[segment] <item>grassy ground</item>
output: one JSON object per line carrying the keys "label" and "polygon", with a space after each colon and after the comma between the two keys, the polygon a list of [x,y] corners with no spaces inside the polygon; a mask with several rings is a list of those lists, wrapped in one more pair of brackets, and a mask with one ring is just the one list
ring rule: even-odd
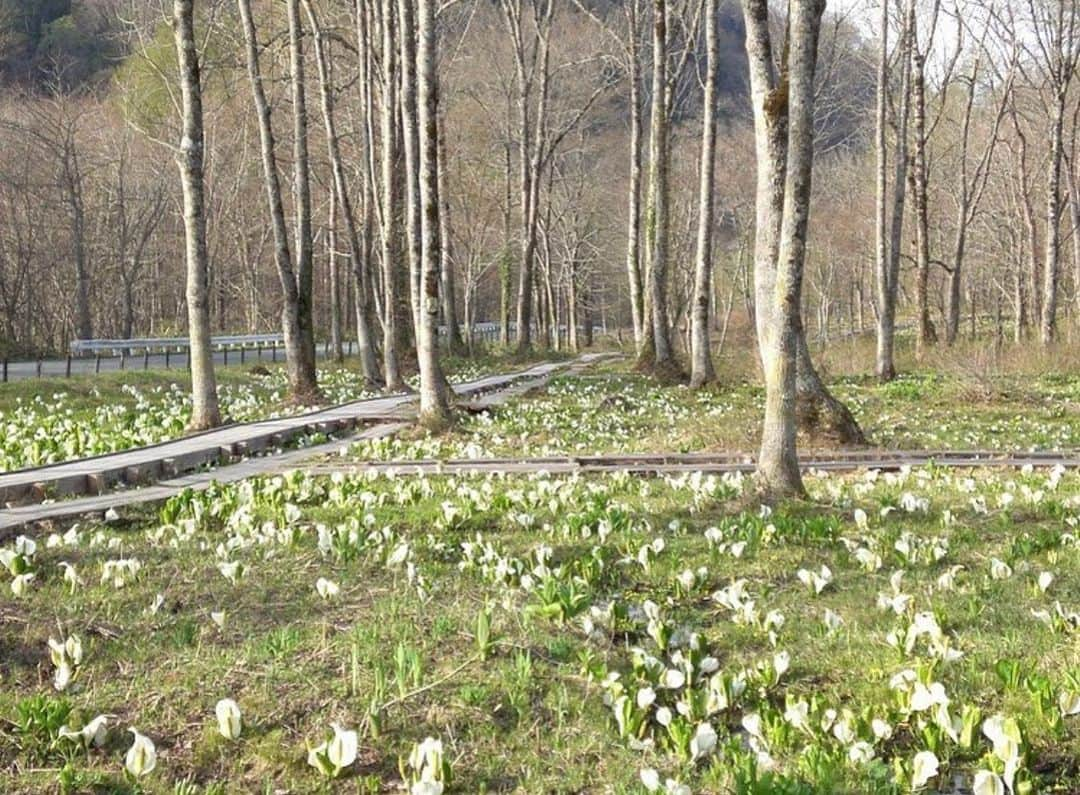
{"label": "grassy ground", "polygon": [[[120,450],[183,436],[190,417],[190,381],[182,371],[106,373],[98,377],[81,376],[70,379],[23,381],[0,385],[0,427],[6,431],[0,442],[0,472]],[[219,398],[226,421],[250,421],[310,409],[289,404],[283,365],[262,365],[250,369],[224,368],[219,371]],[[327,405],[373,396],[353,362],[320,369],[320,382]],[[525,367],[537,358],[485,356],[472,359],[453,358],[446,361],[446,369],[453,381],[467,381],[483,375]]]}
{"label": "grassy ground", "polygon": [[[667,793],[970,793],[977,772],[987,794],[1006,776],[1016,792],[1080,792],[1080,475],[1060,472],[940,471],[931,468],[895,474],[812,477],[811,500],[763,510],[740,478],[423,478],[289,475],[181,495],[166,505],[7,544],[1,557],[9,571],[0,602],[0,792],[268,792],[396,792],[417,783],[406,760],[425,737],[440,739],[450,771],[445,793],[645,793],[654,773]],[[554,382],[548,392],[463,422],[450,437],[360,448],[362,456],[753,447],[760,395],[728,372],[725,387],[698,395],[629,373],[624,362]],[[944,368],[941,379],[917,375],[883,387],[843,374],[833,380],[879,444],[1064,446],[1076,438],[1077,377],[1034,378],[1018,369],[972,377]],[[329,739],[332,725],[358,733],[358,751],[333,779],[308,764],[309,748]],[[141,778],[124,771],[133,728],[155,743],[156,766]],[[227,740],[219,731],[214,705],[233,698],[243,718],[239,737]],[[99,744],[69,738],[98,715],[107,716]],[[994,402],[974,400],[971,384],[990,389]]]}
{"label": "grassy ground", "polygon": [[[398,764],[424,736],[440,737],[453,768],[453,792],[639,793],[641,768],[653,768],[702,792],[907,792],[915,752],[933,748],[942,769],[931,790],[996,764],[978,725],[997,713],[1019,720],[1025,734],[1018,780],[1044,791],[1075,792],[1080,785],[1080,717],[1060,714],[1080,688],[1080,654],[1076,642],[1080,555],[1075,534],[1080,478],[1028,474],[957,475],[921,470],[898,476],[815,479],[813,505],[792,505],[765,516],[744,502],[739,480],[519,479],[274,478],[175,500],[158,516],[134,515],[105,526],[84,526],[52,547],[42,538],[29,566],[36,576],[23,598],[6,597],[1,612],[0,787],[4,792],[85,791],[129,791],[122,763],[134,726],[157,746],[157,769],[136,783],[146,792],[387,792],[402,784]],[[358,758],[332,783],[306,763],[306,745],[321,742],[334,722],[361,732]],[[945,687],[948,719],[912,709],[911,696],[889,685],[904,670]],[[66,691],[55,691],[47,640],[79,637],[84,654]],[[76,728],[100,713],[110,716],[104,746],[87,751],[59,734],[60,725]],[[245,727],[235,742],[218,735],[213,708],[222,697],[238,702]],[[931,615],[939,631],[896,649],[888,638]],[[139,573],[120,588],[102,569],[114,559],[139,560]],[[693,760],[688,740],[706,721],[718,736],[716,746]],[[796,574],[824,567],[832,574],[817,595]],[[668,731],[658,721],[658,706],[689,705]],[[967,744],[947,736],[962,715],[976,728]],[[327,600],[315,589],[320,577],[341,587]],[[624,733],[612,707],[629,696]],[[73,565],[82,585],[65,583],[61,561]],[[693,674],[689,686],[668,679],[667,669]],[[241,563],[235,583],[221,572],[221,563]],[[875,737],[873,719],[887,723],[892,736]],[[655,704],[636,707],[646,687],[656,693]],[[802,729],[791,722],[804,705],[809,718]],[[1043,570],[1055,576],[1044,592],[1037,583]],[[855,744],[870,761],[851,761]],[[791,664],[777,677],[778,654]],[[963,655],[945,663],[943,647]]]}
{"label": "grassy ground", "polygon": [[[475,455],[560,455],[581,453],[675,451],[737,451],[756,452],[764,394],[758,384],[729,382],[701,391],[659,384],[652,378],[633,372],[631,363],[625,360],[596,366],[583,376],[557,376],[546,390],[487,415],[464,419],[451,434],[425,441],[387,442],[360,447],[364,457],[407,458],[428,455],[447,457]],[[1066,450],[1080,448],[1080,375],[1066,373],[1033,377],[1006,373],[984,379],[977,393],[971,383],[959,376],[915,373],[885,384],[866,377],[835,378],[830,387],[853,411],[874,446],[890,449]],[[802,449],[835,449],[835,444],[809,435],[801,440]]]}

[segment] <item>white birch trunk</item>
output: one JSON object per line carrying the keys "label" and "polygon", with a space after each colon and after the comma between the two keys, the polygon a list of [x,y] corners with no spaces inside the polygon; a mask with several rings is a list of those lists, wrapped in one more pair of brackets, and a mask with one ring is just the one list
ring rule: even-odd
{"label": "white birch trunk", "polygon": [[712,231],[714,216],[714,176],[716,153],[716,110],[718,63],[718,0],[707,0],[706,14],[707,68],[703,115],[703,131],[699,175],[699,215],[694,287],[691,322],[691,387],[698,388],[715,379],[709,343],[709,314],[712,289]]}
{"label": "white birch trunk", "polygon": [[204,134],[200,66],[195,41],[193,21],[193,0],[175,0],[173,11],[174,37],[180,71],[183,118],[183,134],[178,158],[184,201],[185,248],[187,265],[186,290],[190,350],[193,407],[189,428],[201,431],[221,424],[212,352],[208,291],[209,258],[207,249],[204,173]]}
{"label": "white birch trunk", "polygon": [[[419,127],[419,189],[421,209],[421,296],[417,348],[420,377],[420,419],[427,425],[441,426],[450,418],[449,391],[438,355],[438,326],[440,311],[439,291],[441,272],[440,241],[440,215],[438,181],[438,112],[437,97],[435,7],[437,0],[418,0],[417,104]],[[404,0],[409,4],[417,0]]]}

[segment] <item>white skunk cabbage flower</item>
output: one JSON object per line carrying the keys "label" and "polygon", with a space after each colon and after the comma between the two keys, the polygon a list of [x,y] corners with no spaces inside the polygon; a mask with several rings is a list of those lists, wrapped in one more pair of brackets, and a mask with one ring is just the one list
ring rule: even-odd
{"label": "white skunk cabbage flower", "polygon": [[77,573],[75,567],[66,561],[62,561],[58,564],[64,570],[63,578],[64,582],[70,588],[70,593],[74,593],[76,589],[84,585],[84,581]]}
{"label": "white skunk cabbage flower", "polygon": [[939,767],[939,760],[933,752],[927,751],[923,751],[916,754],[913,760],[912,767],[912,788],[916,790],[924,786],[933,778],[937,776]]}
{"label": "white skunk cabbage flower", "polygon": [[358,750],[358,737],[356,731],[346,730],[337,724],[332,724],[333,736],[329,741],[324,742],[318,746],[309,749],[308,763],[329,778],[336,778],[344,768],[348,767],[355,761]]}
{"label": "white skunk cabbage flower", "polygon": [[1063,717],[1066,717],[1080,714],[1080,693],[1075,693],[1064,691],[1059,695],[1058,704]]}
{"label": "white skunk cabbage flower", "polygon": [[85,747],[102,747],[106,741],[108,716],[104,715],[99,715],[86,724],[80,729],[73,729],[66,725],[61,727],[58,735],[79,742]]}
{"label": "white skunk cabbage flower", "polygon": [[240,580],[244,573],[244,568],[243,564],[237,561],[223,561],[218,563],[218,568],[222,575],[234,585]]}
{"label": "white skunk cabbage flower", "polygon": [[442,741],[436,738],[427,737],[420,743],[415,745],[408,758],[407,763],[412,772],[411,777],[410,795],[442,795],[450,776],[449,766],[445,760]]}
{"label": "white skunk cabbage flower", "polygon": [[716,746],[718,737],[716,732],[709,722],[703,722],[697,726],[694,737],[691,739],[690,746],[691,753],[693,761],[699,759],[712,753]]}
{"label": "white skunk cabbage flower", "polygon": [[238,739],[242,730],[242,721],[240,708],[233,699],[220,699],[214,708],[220,734],[229,741]]}
{"label": "white skunk cabbage flower", "polygon": [[129,774],[135,778],[139,778],[152,772],[156,765],[157,755],[154,743],[147,737],[138,732],[135,728],[128,729],[134,736],[134,740],[125,757],[125,768]]}
{"label": "white skunk cabbage flower", "polygon": [[65,690],[73,679],[77,669],[83,660],[83,651],[80,639],[76,636],[72,636],[61,642],[50,637],[48,641],[50,652],[50,658],[56,670],[54,677],[54,687],[59,691]]}
{"label": "white skunk cabbage flower", "polygon": [[316,592],[325,600],[329,600],[336,597],[340,593],[340,589],[339,585],[325,578],[320,577],[315,584]]}
{"label": "white skunk cabbage flower", "polygon": [[35,577],[34,572],[27,572],[16,576],[11,580],[10,588],[14,596],[18,598],[22,597],[28,592]]}
{"label": "white skunk cabbage flower", "polygon": [[996,774],[987,770],[980,770],[975,774],[972,786],[973,795],[1004,795],[1005,789],[1002,779]]}

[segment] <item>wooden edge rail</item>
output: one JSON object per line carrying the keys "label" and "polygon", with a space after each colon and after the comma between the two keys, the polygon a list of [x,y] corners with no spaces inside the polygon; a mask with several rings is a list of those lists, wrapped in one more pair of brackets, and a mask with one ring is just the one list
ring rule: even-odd
{"label": "wooden edge rail", "polygon": [[[652,476],[752,472],[755,464],[748,457],[737,454],[659,454],[632,456],[603,456],[485,459],[430,460],[307,464],[315,456],[339,454],[354,441],[386,438],[410,426],[405,422],[379,424],[363,430],[351,439],[337,440],[268,457],[248,459],[234,465],[166,480],[150,487],[39,505],[30,505],[0,511],[0,542],[17,528],[32,524],[101,513],[111,507],[160,502],[188,488],[201,490],[215,483],[229,483],[263,475],[276,474],[300,468],[314,476],[369,474],[375,472],[398,476],[422,475],[501,476],[540,474],[575,474]],[[875,461],[867,450],[848,457],[842,451],[829,456],[821,454],[807,457],[801,464],[807,471],[896,471],[905,466],[938,465],[957,469],[1034,467],[1047,468],[1060,466],[1071,469],[1080,468],[1080,452],[1056,453],[1049,451],[1013,454],[990,451],[896,451]]]}
{"label": "wooden edge rail", "polygon": [[[315,464],[307,469],[314,474],[383,472],[402,475],[415,474],[507,474],[618,473],[640,474],[753,472],[755,465],[753,456],[741,453],[658,453],[652,454],[528,457],[514,458],[424,459],[383,461],[367,460],[352,463]],[[850,471],[867,470],[896,471],[905,467],[936,466],[952,468],[1017,468],[1028,466],[1039,468],[1063,467],[1069,469],[1080,468],[1080,451],[1046,451],[1014,453],[995,451],[861,451],[808,454],[799,462],[804,471]]]}

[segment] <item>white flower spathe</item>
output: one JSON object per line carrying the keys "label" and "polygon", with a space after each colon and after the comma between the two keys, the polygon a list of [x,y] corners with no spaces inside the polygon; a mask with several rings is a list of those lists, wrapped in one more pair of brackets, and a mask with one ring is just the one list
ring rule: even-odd
{"label": "white flower spathe", "polygon": [[918,789],[926,785],[929,780],[937,776],[939,768],[939,760],[933,752],[929,751],[921,751],[915,755],[912,765],[912,789]]}
{"label": "white flower spathe", "polygon": [[135,728],[128,729],[134,736],[134,740],[125,757],[125,768],[129,774],[137,779],[152,772],[156,765],[157,756],[155,746],[152,740],[138,732]]}
{"label": "white flower spathe", "polygon": [[238,738],[242,730],[242,720],[240,708],[233,699],[220,699],[214,708],[220,734],[228,740],[234,740]]}
{"label": "white flower spathe", "polygon": [[316,582],[315,587],[318,594],[325,600],[329,600],[335,597],[340,593],[340,589],[339,585],[325,578],[320,577]]}

